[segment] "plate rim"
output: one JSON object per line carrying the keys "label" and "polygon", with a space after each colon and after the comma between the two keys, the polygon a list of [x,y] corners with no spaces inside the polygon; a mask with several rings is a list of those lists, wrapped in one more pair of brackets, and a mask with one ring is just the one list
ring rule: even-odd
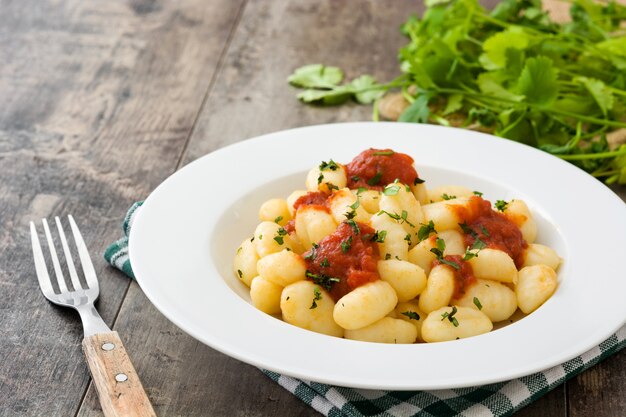
{"label": "plate rim", "polygon": [[[332,129],[338,127],[357,130],[371,128],[372,125],[388,127],[392,130],[401,128],[389,126],[400,126],[427,130],[452,129],[461,136],[466,135],[478,137],[487,137],[491,140],[507,141],[487,134],[460,129],[429,125],[399,124],[395,122],[384,123],[376,122],[353,122],[316,125],[300,127],[261,135],[225,146],[193,161],[171,175],[160,184],[148,197],[136,217],[129,238],[129,254],[133,268],[138,267],[135,271],[137,281],[152,304],[171,322],[196,339],[219,351],[244,362],[276,372],[307,380],[311,379],[309,373],[270,364],[224,346],[213,340],[209,340],[195,328],[191,327],[164,306],[163,300],[152,292],[148,278],[144,279],[143,267],[141,261],[133,260],[134,254],[138,252],[133,236],[137,236],[142,227],[144,207],[151,208],[151,199],[156,195],[171,181],[179,177],[179,173],[204,163],[217,153],[234,148],[247,146],[246,144],[256,141],[268,140],[279,135],[300,134],[300,132],[318,129]],[[516,371],[510,371],[506,373],[507,377],[477,377],[469,381],[460,381],[449,383],[435,383],[412,385],[386,383],[382,386],[374,385],[370,382],[360,383],[356,381],[339,380],[335,377],[316,376],[314,381],[324,383],[358,388],[406,390],[456,388],[471,386],[503,381],[534,373],[562,363],[563,360],[554,359],[548,363],[538,364],[534,367],[525,367]],[[602,341],[596,338],[570,352],[568,360],[585,352]],[[575,172],[587,174],[583,171],[564,161],[554,157],[554,162],[559,161],[566,170],[571,169]],[[611,332],[605,332],[607,338],[624,324],[624,318],[621,323],[615,322]],[[526,145],[508,141],[511,144],[528,148],[542,155],[546,154]],[[616,202],[625,203],[609,189],[598,183],[615,198]],[[312,333],[295,328],[299,332]],[[453,343],[465,342],[461,340]]]}

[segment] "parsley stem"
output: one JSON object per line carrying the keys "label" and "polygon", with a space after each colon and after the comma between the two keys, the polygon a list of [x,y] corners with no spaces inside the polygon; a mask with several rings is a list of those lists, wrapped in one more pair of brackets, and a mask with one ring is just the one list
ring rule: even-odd
{"label": "parsley stem", "polygon": [[619,174],[621,171],[619,169],[615,169],[615,170],[604,171],[600,172],[596,172],[592,173],[592,176],[597,177],[601,177],[608,176],[616,174]]}
{"label": "parsley stem", "polygon": [[614,151],[598,153],[590,154],[585,154],[563,155],[555,155],[562,159],[567,160],[578,160],[597,159],[610,158],[623,155],[626,155],[626,146],[625,148]]}

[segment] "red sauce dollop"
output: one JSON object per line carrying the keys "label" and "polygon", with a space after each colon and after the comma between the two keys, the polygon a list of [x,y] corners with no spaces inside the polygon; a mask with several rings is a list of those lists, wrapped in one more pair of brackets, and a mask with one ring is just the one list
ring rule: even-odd
{"label": "red sauce dollop", "polygon": [[[449,268],[453,270],[455,279],[455,287],[452,299],[460,299],[465,293],[467,288],[477,282],[470,264],[464,261],[462,256],[458,255],[447,255],[443,257],[447,261],[452,262],[459,266],[460,270],[448,265]],[[443,264],[438,258],[433,262],[433,266]]]}
{"label": "red sauce dollop", "polygon": [[381,190],[388,184],[394,182],[397,178],[401,183],[412,186],[418,177],[418,175],[413,165],[414,160],[408,155],[401,153],[395,152],[389,149],[373,149],[371,148],[362,152],[357,156],[346,166],[348,181],[347,186],[351,189],[362,187],[370,189]]}
{"label": "red sauce dollop", "polygon": [[[318,246],[311,249],[303,254],[306,263],[307,273],[322,277],[338,278],[340,282],[334,282],[329,285],[331,297],[336,301],[352,290],[362,285],[380,279],[377,268],[377,264],[379,257],[377,246],[371,239],[376,230],[365,224],[356,222],[351,224],[343,221],[333,233],[327,236],[319,242]],[[314,281],[311,276],[308,277]]]}
{"label": "red sauce dollop", "polygon": [[502,250],[511,256],[518,269],[524,264],[525,249],[529,246],[523,238],[522,234],[518,226],[501,213],[493,210],[489,201],[477,196],[471,197],[467,206],[452,206],[459,216],[464,222],[474,233],[466,233],[464,238],[466,245],[471,247],[477,238],[483,241],[490,248]]}

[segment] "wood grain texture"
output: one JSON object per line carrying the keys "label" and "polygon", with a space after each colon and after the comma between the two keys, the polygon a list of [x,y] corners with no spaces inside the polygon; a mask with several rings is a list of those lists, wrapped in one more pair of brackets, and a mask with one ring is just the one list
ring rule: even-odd
{"label": "wood grain texture", "polygon": [[93,383],[97,390],[100,404],[105,417],[157,417],[142,385],[139,377],[117,332],[113,331],[106,333],[102,333],[84,338],[82,343],[83,349],[92,377]]}
{"label": "wood grain texture", "polygon": [[[369,106],[349,105],[331,109],[301,105],[285,79],[295,67],[318,61],[343,67],[348,79],[367,71],[383,81],[397,75],[396,51],[405,41],[397,29],[409,14],[421,10],[421,2],[393,1],[393,6],[374,0],[351,2],[300,0],[296,1],[194,0],[115,0],[104,2],[22,0],[0,0],[0,93],[0,239],[0,295],[0,322],[0,416],[103,416],[93,384],[82,399],[90,378],[79,347],[83,332],[76,314],[50,305],[39,292],[31,259],[27,230],[28,220],[71,212],[75,216],[90,248],[101,284],[99,308],[105,321],[120,332],[158,416],[313,416],[319,414],[251,366],[221,354],[187,336],[156,311],[135,283],[97,260],[107,244],[120,236],[119,223],[129,204],[146,195],[183,161],[188,162],[216,148],[263,133],[310,124],[371,119]],[[515,417],[616,416],[625,414],[623,399],[626,354],[622,352],[560,387],[519,412]],[[624,188],[613,188],[625,200]]]}
{"label": "wood grain texture", "polygon": [[70,310],[52,306],[41,296],[35,276],[28,234],[28,221],[70,213],[76,218],[92,255],[100,281],[101,299],[97,306],[108,325],[114,322],[130,281],[106,266],[100,257],[107,245],[120,236],[120,218],[133,200],[143,197],[175,169],[241,4],[241,1],[215,0],[209,8],[203,0],[181,2],[144,0],[93,2],[78,0],[52,1],[2,1],[0,8],[0,160],[0,335],[0,416],[74,416],[90,379],[81,349],[82,329],[78,316]]}

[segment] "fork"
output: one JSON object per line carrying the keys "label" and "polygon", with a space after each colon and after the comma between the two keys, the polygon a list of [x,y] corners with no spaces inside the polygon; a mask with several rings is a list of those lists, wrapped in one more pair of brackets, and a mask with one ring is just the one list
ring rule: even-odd
{"label": "fork", "polygon": [[80,282],[62,225],[59,217],[54,217],[73,289],[69,288],[64,277],[47,220],[42,218],[43,227],[49,249],[58,288],[58,292],[54,289],[42,250],[35,224],[31,221],[30,228],[36,272],[41,290],[46,298],[55,304],[77,310],[81,318],[84,330],[83,350],[96,387],[104,415],[108,417],[134,416],[139,417],[148,417],[156,415],[117,332],[110,329],[102,319],[94,306],[94,302],[99,296],[98,280],[85,243],[73,217],[68,217],[86,283],[86,289]]}

